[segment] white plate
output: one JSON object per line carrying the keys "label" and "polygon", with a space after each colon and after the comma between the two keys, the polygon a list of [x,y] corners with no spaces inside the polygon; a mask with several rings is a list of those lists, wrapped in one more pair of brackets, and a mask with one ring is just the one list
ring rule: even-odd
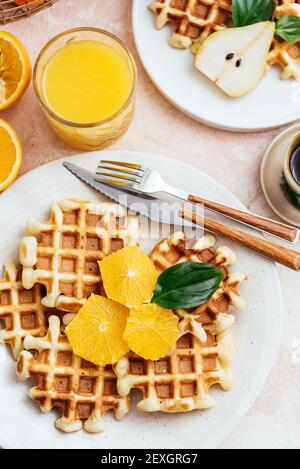
{"label": "white plate", "polygon": [[164,96],[180,109],[191,117],[212,126],[233,131],[259,131],[273,128],[290,123],[300,118],[299,93],[299,84],[291,80],[284,81],[280,79],[280,68],[274,67],[270,70],[257,89],[245,97],[237,99],[230,99],[212,83],[197,71],[194,66],[194,55],[186,50],[173,49],[168,43],[171,27],[167,25],[160,32],[155,27],[155,15],[147,8],[152,0],[133,0],[133,29],[137,48],[141,59],[151,79]]}
{"label": "white plate", "polygon": [[[106,432],[96,436],[82,432],[70,435],[61,434],[54,426],[55,413],[42,415],[37,404],[28,398],[29,383],[18,382],[14,371],[15,365],[9,353],[4,353],[5,347],[0,347],[0,446],[8,448],[130,448],[134,444],[134,448],[215,448],[232,431],[254,402],[262,388],[270,371],[280,343],[282,320],[282,307],[281,290],[278,275],[274,264],[224,239],[219,239],[219,243],[231,246],[238,256],[238,263],[233,269],[249,273],[249,282],[242,287],[242,295],[248,304],[246,312],[237,314],[237,321],[234,332],[237,353],[234,362],[235,386],[231,392],[225,393],[218,389],[214,391],[217,403],[215,408],[206,412],[194,412],[185,415],[149,414],[136,413],[133,404],[131,414],[121,423],[115,421],[112,415],[105,416]],[[25,221],[30,219],[47,220],[50,203],[68,197],[81,197],[99,201],[101,197],[78,180],[62,167],[62,161],[56,161],[37,169],[19,179],[11,188],[0,196],[0,265],[10,256],[17,258],[19,240],[23,237]],[[228,190],[196,169],[165,157],[133,152],[105,152],[72,157],[71,161],[94,170],[100,159],[120,159],[144,163],[160,171],[170,182],[196,193],[201,189],[203,196],[244,209],[242,205]]]}

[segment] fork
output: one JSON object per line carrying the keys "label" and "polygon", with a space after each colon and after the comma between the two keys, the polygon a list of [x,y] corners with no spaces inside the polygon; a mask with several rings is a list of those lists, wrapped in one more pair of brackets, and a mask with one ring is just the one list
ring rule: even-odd
{"label": "fork", "polygon": [[198,204],[202,204],[206,209],[222,215],[256,229],[291,243],[296,243],[299,238],[299,230],[294,227],[244,211],[238,210],[232,207],[208,200],[196,195],[191,194],[187,192],[167,184],[161,176],[156,170],[137,164],[124,162],[101,160],[96,173],[100,178],[98,179],[105,184],[116,185],[125,189],[144,194],[150,195],[160,193],[166,193],[182,200]]}

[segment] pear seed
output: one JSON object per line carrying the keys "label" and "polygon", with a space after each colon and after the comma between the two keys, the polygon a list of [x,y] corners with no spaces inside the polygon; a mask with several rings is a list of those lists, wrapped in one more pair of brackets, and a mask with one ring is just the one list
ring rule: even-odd
{"label": "pear seed", "polygon": [[240,67],[242,63],[242,59],[239,59],[238,61],[237,59],[236,66],[238,69]]}
{"label": "pear seed", "polygon": [[231,53],[226,56],[226,60],[230,61],[231,60],[234,58],[234,53]]}

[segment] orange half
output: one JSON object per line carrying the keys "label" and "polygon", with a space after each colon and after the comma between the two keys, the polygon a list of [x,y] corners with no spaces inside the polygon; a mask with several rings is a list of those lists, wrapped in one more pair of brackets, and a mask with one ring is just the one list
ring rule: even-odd
{"label": "orange half", "polygon": [[32,73],[31,63],[24,45],[14,36],[9,33],[4,31],[0,31],[0,110],[6,109],[16,102],[24,93],[30,84]]}
{"label": "orange half", "polygon": [[5,121],[0,119],[0,192],[7,188],[16,178],[19,172],[22,161],[22,149],[21,144],[17,135],[13,128]]}

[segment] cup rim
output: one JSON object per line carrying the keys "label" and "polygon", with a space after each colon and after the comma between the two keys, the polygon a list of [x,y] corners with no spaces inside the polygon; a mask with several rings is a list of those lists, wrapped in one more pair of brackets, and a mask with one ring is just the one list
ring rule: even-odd
{"label": "cup rim", "polygon": [[284,162],[284,174],[287,181],[292,190],[299,196],[300,196],[300,184],[298,184],[293,175],[291,169],[291,165],[290,165],[293,149],[293,148],[298,141],[299,146],[300,144],[300,131],[298,131],[292,138],[288,144],[285,151]]}
{"label": "cup rim", "polygon": [[[44,109],[53,119],[66,126],[75,128],[84,129],[98,127],[108,123],[119,117],[128,106],[135,95],[137,84],[137,69],[135,61],[132,54],[126,44],[114,34],[102,29],[93,27],[80,27],[76,28],[73,28],[66,30],[55,36],[49,41],[45,45],[41,50],[35,62],[33,73],[33,84],[35,93],[40,103]],[[114,40],[123,47],[131,63],[133,71],[133,84],[132,89],[128,98],[121,108],[114,114],[106,119],[90,123],[83,123],[73,122],[60,116],[51,110],[39,91],[37,76],[37,72],[38,66],[43,56],[50,46],[63,37],[73,33],[81,32],[84,31],[89,31],[101,34]]]}

